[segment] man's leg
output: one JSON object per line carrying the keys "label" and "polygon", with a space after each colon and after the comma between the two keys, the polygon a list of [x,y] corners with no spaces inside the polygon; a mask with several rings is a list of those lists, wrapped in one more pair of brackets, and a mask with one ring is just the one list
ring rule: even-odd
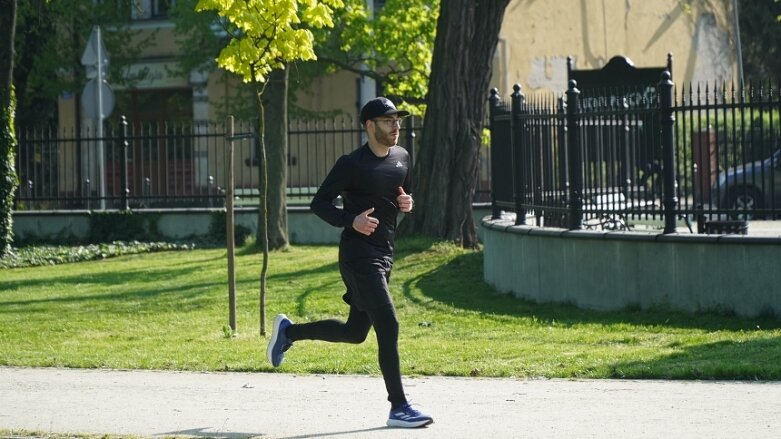
{"label": "man's leg", "polygon": [[385,383],[389,401],[392,407],[396,407],[407,402],[403,389],[400,371],[400,363],[398,349],[399,326],[393,304],[386,304],[366,312],[359,310],[355,305],[351,305],[349,317],[346,322],[333,319],[301,324],[294,324],[286,328],[286,337],[294,342],[300,340],[321,340],[331,342],[354,343],[360,343],[364,341],[371,326],[374,326],[378,344],[378,354],[379,364]]}
{"label": "man's leg", "polygon": [[407,401],[402,387],[398,349],[398,335],[399,327],[394,308],[392,303],[368,312],[373,320],[379,347],[379,362],[388,393],[388,399],[391,403],[391,408],[387,422],[387,426],[410,428],[421,427],[433,423],[433,418],[411,406]]}
{"label": "man's leg", "polygon": [[369,311],[369,315],[373,323],[378,343],[378,354],[379,364],[385,383],[388,394],[388,399],[392,407],[397,407],[407,402],[403,389],[400,370],[400,362],[398,350],[398,344],[399,326],[394,307],[392,304],[387,304]]}
{"label": "man's leg", "polygon": [[335,342],[359,344],[365,340],[371,325],[371,321],[368,314],[351,305],[350,308],[350,313],[346,322],[333,319],[301,324],[294,324],[288,327],[286,331],[286,335],[291,341],[306,340],[321,340],[331,342]]}

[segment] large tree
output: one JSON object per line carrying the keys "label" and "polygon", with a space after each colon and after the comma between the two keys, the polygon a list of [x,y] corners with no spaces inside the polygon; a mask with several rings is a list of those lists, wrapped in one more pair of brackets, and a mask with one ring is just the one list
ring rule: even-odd
{"label": "large tree", "polygon": [[10,252],[13,237],[12,226],[12,205],[14,195],[18,182],[15,172],[15,150],[16,144],[14,130],[14,107],[13,84],[14,49],[17,0],[0,0],[0,41],[4,42],[0,46],[0,257],[4,256]]}
{"label": "large tree", "polygon": [[757,84],[761,81],[765,83],[769,80],[778,81],[781,74],[781,20],[781,3],[777,0],[752,0],[739,2],[739,10],[740,31],[745,78],[746,83],[753,83]]}
{"label": "large tree", "polygon": [[402,222],[402,231],[424,234],[461,243],[464,247],[473,247],[477,244],[476,231],[472,215],[472,202],[478,178],[479,151],[489,82],[492,74],[492,63],[505,10],[510,0],[442,0],[434,50],[422,139],[422,144],[414,170],[416,210]]}

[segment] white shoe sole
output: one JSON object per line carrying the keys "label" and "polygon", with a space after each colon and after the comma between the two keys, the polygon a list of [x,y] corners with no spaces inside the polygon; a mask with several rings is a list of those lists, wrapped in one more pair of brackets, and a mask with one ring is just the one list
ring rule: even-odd
{"label": "white shoe sole", "polygon": [[393,420],[389,419],[386,424],[390,427],[409,428],[416,428],[425,426],[433,423],[434,421],[430,419],[413,422],[398,420]]}
{"label": "white shoe sole", "polygon": [[274,345],[275,345],[279,336],[279,329],[281,322],[288,317],[284,314],[278,314],[275,318],[273,323],[272,330],[272,336],[267,347],[267,359],[272,366],[273,366],[272,354]]}

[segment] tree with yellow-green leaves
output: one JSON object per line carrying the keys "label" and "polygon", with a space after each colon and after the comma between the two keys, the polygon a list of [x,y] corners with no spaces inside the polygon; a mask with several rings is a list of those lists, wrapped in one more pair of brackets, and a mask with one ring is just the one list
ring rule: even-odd
{"label": "tree with yellow-green leaves", "polygon": [[[366,0],[345,0],[345,7],[337,12],[334,20],[335,26],[333,30],[315,32],[317,42],[315,49],[318,56],[318,64],[322,67],[343,69],[374,79],[382,93],[404,103],[406,109],[422,104],[427,92],[439,11],[440,0],[386,0],[380,8],[369,10]],[[422,117],[423,111],[420,107],[416,114]]]}
{"label": "tree with yellow-green leaves", "polygon": [[[260,279],[260,333],[265,336],[265,302],[269,252],[268,233],[268,167],[265,140],[265,117],[263,95],[273,71],[284,71],[288,63],[298,60],[315,60],[313,29],[332,27],[334,10],[343,7],[343,0],[198,0],[196,11],[215,11],[224,22],[229,41],[217,57],[217,65],[241,77],[244,82],[251,84],[254,95],[259,119],[256,146],[260,164],[260,213],[261,243],[263,250],[263,261]],[[285,187],[281,185],[272,189],[282,191],[283,199]]]}

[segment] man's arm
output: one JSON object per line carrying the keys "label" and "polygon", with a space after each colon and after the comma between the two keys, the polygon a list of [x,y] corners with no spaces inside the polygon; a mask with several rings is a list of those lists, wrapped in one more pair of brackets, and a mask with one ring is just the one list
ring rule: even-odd
{"label": "man's arm", "polygon": [[407,194],[402,186],[397,188],[398,194],[396,200],[398,208],[401,212],[408,213],[412,211],[413,205],[413,200],[411,195]]}
{"label": "man's arm", "polygon": [[319,217],[333,226],[338,227],[344,227],[352,225],[356,215],[346,212],[345,210],[336,208],[333,203],[334,199],[346,188],[350,178],[350,159],[346,156],[342,156],[337,161],[318,190],[310,205],[311,210]]}
{"label": "man's arm", "polygon": [[414,202],[412,195],[412,170],[409,166],[409,156],[407,156],[408,171],[403,182],[402,186],[397,188],[397,196],[396,200],[398,208],[401,212],[408,213],[412,211]]}

